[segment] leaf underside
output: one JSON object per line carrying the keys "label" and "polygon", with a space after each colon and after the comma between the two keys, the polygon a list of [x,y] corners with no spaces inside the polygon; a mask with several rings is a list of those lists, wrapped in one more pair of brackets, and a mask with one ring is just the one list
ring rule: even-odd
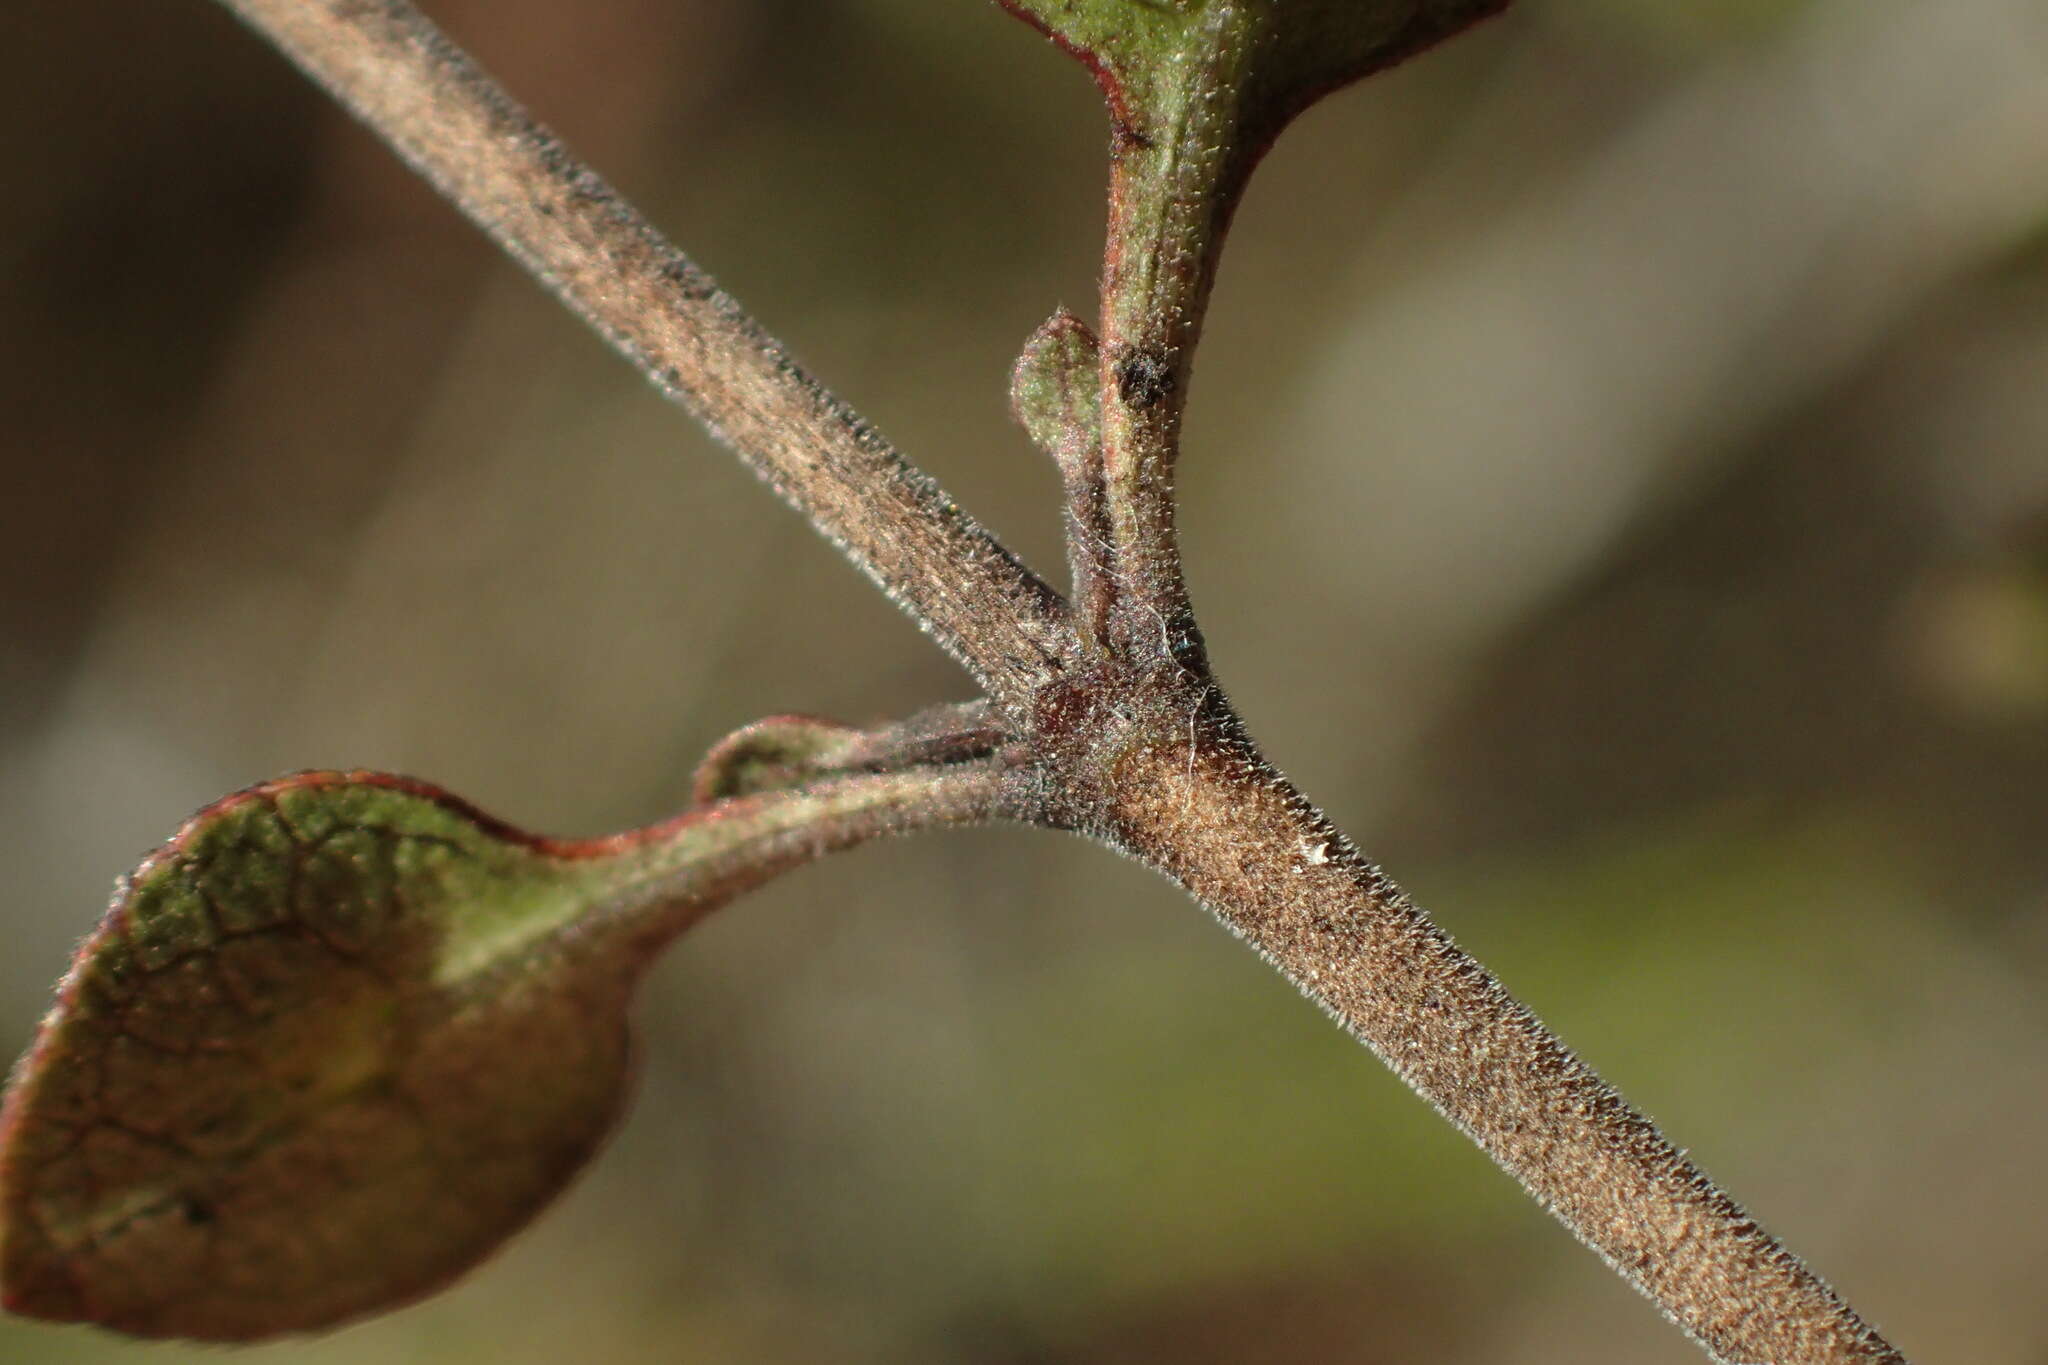
{"label": "leaf underside", "polygon": [[1235,49],[1223,79],[1239,105],[1240,132],[1253,146],[1264,146],[1293,116],[1326,93],[1399,62],[1506,8],[1510,0],[998,0],[999,4],[1049,36],[1092,70],[1120,124],[1146,137],[1163,134],[1190,91],[1205,84],[1200,72],[1220,43]]}
{"label": "leaf underside", "polygon": [[141,1335],[240,1341],[321,1327],[430,1292],[474,1264],[550,1200],[603,1141],[621,1110],[630,1069],[625,1007],[646,946],[573,927],[635,878],[652,845],[631,838],[576,846],[525,836],[422,784],[371,774],[306,774],[239,793],[200,813],[121,885],[106,918],[81,950],[0,1111],[0,1278],[8,1310],[54,1319],[86,1319]]}

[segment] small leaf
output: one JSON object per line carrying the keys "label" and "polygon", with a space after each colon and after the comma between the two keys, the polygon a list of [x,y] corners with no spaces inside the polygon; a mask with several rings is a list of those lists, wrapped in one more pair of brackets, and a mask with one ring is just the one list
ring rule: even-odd
{"label": "small leaf", "polygon": [[620,1113],[630,1074],[626,1003],[649,955],[709,908],[833,842],[802,824],[903,798],[902,789],[732,804],[610,839],[571,843],[524,834],[427,785],[378,774],[308,773],[250,789],[203,810],[121,884],[105,920],[81,949],[0,1110],[0,1283],[8,1310],[49,1318],[89,1320],[141,1335],[243,1340],[317,1328],[426,1294],[471,1267],[549,1201],[603,1141]]}
{"label": "small leaf", "polygon": [[803,715],[779,715],[754,722],[733,733],[714,746],[698,766],[693,779],[693,799],[699,806],[721,799],[786,788],[812,780],[834,765],[834,760],[858,747],[867,732],[835,721]]}
{"label": "small leaf", "polygon": [[983,701],[935,706],[898,722],[868,730],[813,716],[794,714],[771,716],[742,727],[713,746],[693,775],[693,801],[700,806],[721,800],[779,792],[793,794],[825,782],[861,775],[876,776],[921,768],[930,772],[991,756],[1006,735]]}
{"label": "small leaf", "polygon": [[1035,444],[1065,466],[1092,459],[1101,446],[1099,346],[1090,328],[1071,312],[1061,310],[1033,333],[1013,368],[1010,394],[1012,412]]}

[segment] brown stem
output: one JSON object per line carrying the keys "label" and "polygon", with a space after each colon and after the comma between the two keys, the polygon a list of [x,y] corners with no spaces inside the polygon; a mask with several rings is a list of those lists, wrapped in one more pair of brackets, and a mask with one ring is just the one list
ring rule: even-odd
{"label": "brown stem", "polygon": [[1212,684],[1149,689],[1140,678],[1117,685],[1071,687],[1062,706],[1041,709],[1051,743],[1040,789],[1058,794],[1041,817],[1099,838],[1180,883],[1472,1139],[1549,1211],[1719,1361],[1801,1365],[1905,1365],[1898,1353],[1443,932],[1263,759]]}
{"label": "brown stem", "polygon": [[1248,7],[1224,3],[1209,11],[1203,34],[1210,71],[1176,63],[1145,98],[1121,103],[1157,111],[1147,127],[1117,121],[1104,287],[1101,358],[1104,489],[1115,563],[1116,658],[1040,692],[1041,818],[1093,834],[1181,883],[1482,1147],[1531,1194],[1720,1361],[1801,1365],[1900,1362],[1904,1359],[1410,902],[1257,753],[1211,678],[1181,577],[1171,486],[1188,378],[1228,221],[1257,153],[1225,92],[1242,88],[1225,66],[1253,49]]}
{"label": "brown stem", "polygon": [[810,378],[734,301],[572,156],[414,8],[401,0],[223,0],[275,43],[679,403],[730,446],[998,697],[1015,700],[1051,673],[1069,638],[1057,595],[845,405]]}

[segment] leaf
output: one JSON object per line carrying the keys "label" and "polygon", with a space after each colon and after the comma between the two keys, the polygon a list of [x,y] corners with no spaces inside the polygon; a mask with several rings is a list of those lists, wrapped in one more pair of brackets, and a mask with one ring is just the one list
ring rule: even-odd
{"label": "leaf", "polygon": [[860,775],[876,776],[922,768],[929,772],[989,757],[1007,734],[992,718],[986,701],[935,706],[894,724],[865,729],[814,716],[789,714],[768,717],[739,728],[711,748],[693,775],[693,801],[700,806],[721,800],[779,792],[797,792],[823,782]]}
{"label": "leaf", "polygon": [[1113,596],[1108,580],[1114,535],[1108,521],[1104,482],[1104,433],[1100,344],[1089,326],[1062,308],[1031,335],[1012,370],[1010,393],[1012,411],[1037,447],[1052,456],[1060,470],[1066,498],[1070,563],[1074,576],[1076,618],[1087,641],[1099,641]]}
{"label": "leaf", "polygon": [[1052,455],[1063,468],[1098,458],[1102,439],[1098,344],[1091,330],[1076,315],[1062,309],[1033,333],[1014,366],[1011,383],[1011,409],[1036,446]]}
{"label": "leaf", "polygon": [[141,1335],[243,1340],[322,1327],[431,1292],[476,1263],[550,1201],[602,1142],[620,1115],[630,1075],[626,1004],[649,956],[704,912],[778,870],[848,838],[822,837],[808,822],[903,799],[901,784],[735,804],[608,839],[572,843],[525,834],[424,783],[371,773],[308,773],[249,789],[203,810],[121,884],[106,918],[81,949],[0,1110],[0,1283],[8,1310],[49,1318],[89,1320]]}
{"label": "leaf", "polygon": [[1238,130],[1252,157],[1297,113],[1331,90],[1402,60],[1505,8],[1509,0],[997,0],[1007,9],[1045,33],[1094,72],[1121,129],[1144,140],[1168,136],[1194,100],[1223,97],[1238,104]]}
{"label": "leaf", "polygon": [[693,800],[701,806],[720,799],[788,788],[814,779],[833,768],[835,761],[854,752],[867,733],[857,728],[822,718],[800,715],[777,715],[750,724],[722,739],[699,764],[693,779]]}

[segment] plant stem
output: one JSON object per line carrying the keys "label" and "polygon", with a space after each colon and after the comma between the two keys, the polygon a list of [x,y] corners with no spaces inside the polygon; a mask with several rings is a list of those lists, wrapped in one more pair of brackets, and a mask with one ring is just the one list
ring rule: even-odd
{"label": "plant stem", "polygon": [[[1205,667],[1181,568],[1176,530],[1173,474],[1192,366],[1226,230],[1257,153],[1238,136],[1239,113],[1234,94],[1242,84],[1226,68],[1250,58],[1251,23],[1237,6],[1219,5],[1210,13],[1197,61],[1160,72],[1150,98],[1128,100],[1113,116],[1109,223],[1103,268],[1100,359],[1104,486],[1112,573],[1118,582],[1114,638],[1127,648],[1148,649],[1162,639],[1179,665],[1197,674]],[[1142,125],[1131,122],[1137,107],[1155,111]]]}
{"label": "plant stem", "polygon": [[565,942],[625,950],[630,959],[643,961],[715,909],[788,871],[828,855],[883,838],[934,829],[986,823],[1011,813],[1016,783],[1012,758],[998,754],[967,761],[901,767],[888,771],[833,775],[805,785],[762,789],[695,807],[665,824],[620,836],[561,845],[574,851],[601,852],[622,841],[661,839],[681,830],[674,866],[633,886],[622,887],[604,917],[566,927],[559,936]]}
{"label": "plant stem", "polygon": [[[1485,1150],[1537,1200],[1720,1361],[1800,1365],[1904,1361],[1898,1353],[1427,918],[1262,757],[1212,680],[1182,578],[1174,521],[1173,476],[1193,357],[1230,218],[1264,140],[1244,123],[1232,93],[1260,39],[1254,7],[1222,2],[1205,11],[1197,59],[1164,66],[1146,91],[1114,93],[1111,212],[1105,256],[1101,363],[1105,517],[1111,533],[1116,659],[1096,680],[1071,679],[1039,713],[1051,772],[1040,779],[1047,819],[1094,835],[1179,882]],[[1155,111],[1147,125],[1133,126],[1134,109]]]}
{"label": "plant stem", "polygon": [[1067,646],[1061,599],[850,409],[803,372],[775,340],[404,0],[223,0],[365,123],[677,402],[738,453],[997,697],[1014,703],[1047,677]]}
{"label": "plant stem", "polygon": [[1548,1210],[1719,1361],[1780,1365],[1904,1364],[1904,1359],[1797,1258],[1774,1239],[1441,930],[1264,761],[1213,688],[1199,698],[1163,698],[1138,730],[1179,732],[1180,744],[1127,742],[1123,769],[1099,788],[1110,810],[1093,832],[1186,888],[1471,1138]]}
{"label": "plant stem", "polygon": [[1905,1365],[1905,1359],[1795,1256],[1774,1239],[1424,914],[1262,756],[1214,682],[1171,668],[1155,640],[1153,658],[1076,671],[1039,698],[1036,769],[1018,769],[1010,805],[1032,821],[1088,835],[1152,867],[1185,888],[1473,1140],[1544,1207],[1723,1365]]}
{"label": "plant stem", "polygon": [[[1194,350],[1231,211],[1258,150],[1242,136],[1222,69],[1251,51],[1249,6],[1218,3],[1203,12],[1211,70],[1181,69],[1146,126],[1117,118],[1100,354],[1103,442],[1101,505],[1078,498],[1076,520],[1099,522],[1110,543],[1085,567],[1110,598],[1108,650],[1080,650],[1062,601],[855,416],[796,368],[779,346],[401,0],[224,0],[334,93],[661,386],[721,436],[981,680],[1007,719],[984,729],[972,708],[925,734],[878,732],[879,754],[906,738],[964,762],[944,778],[945,803],[896,827],[978,818],[985,811],[1089,833],[1141,859],[1191,891],[1476,1141],[1544,1205],[1721,1361],[1800,1365],[1904,1360],[1444,935],[1263,760],[1212,681],[1186,597],[1175,536],[1172,474]],[[756,734],[787,763],[740,771],[754,751],[729,750],[710,783],[801,780],[808,744],[838,763],[837,739],[798,727],[795,735]],[[787,852],[823,850],[820,832],[793,831]]]}

